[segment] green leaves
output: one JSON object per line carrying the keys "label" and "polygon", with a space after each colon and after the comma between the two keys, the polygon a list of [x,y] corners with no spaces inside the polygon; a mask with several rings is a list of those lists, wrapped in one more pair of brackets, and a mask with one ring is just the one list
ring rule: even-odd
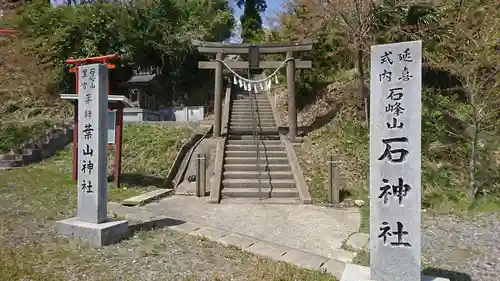
{"label": "green leaves", "polygon": [[26,5],[15,22],[18,28],[35,43],[35,48],[41,57],[45,57],[57,68],[63,67],[65,60],[71,57],[90,57],[116,53],[120,53],[128,58],[128,63],[133,67],[161,67],[167,80],[163,81],[166,85],[184,82],[192,77],[192,74],[199,71],[196,64],[188,64],[188,69],[180,71],[185,61],[196,55],[196,50],[190,47],[190,39],[196,39],[220,41],[229,37],[233,26],[233,19],[226,0],[153,0],[150,4],[136,3],[110,3],[100,2],[70,6],[51,7],[43,1],[37,1]]}

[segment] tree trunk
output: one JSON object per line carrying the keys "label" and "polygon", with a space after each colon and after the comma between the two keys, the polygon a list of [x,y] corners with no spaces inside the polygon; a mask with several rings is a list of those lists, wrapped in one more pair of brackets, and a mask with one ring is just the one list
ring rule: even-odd
{"label": "tree trunk", "polygon": [[[475,106],[473,104],[473,123],[474,131],[472,136],[471,151],[471,158],[469,166],[469,198],[471,201],[474,200],[477,194],[476,175],[477,153],[477,148],[479,129],[479,125],[477,121],[477,111]],[[474,103],[474,97],[472,96],[471,102]]]}
{"label": "tree trunk", "polygon": [[361,97],[361,102],[365,104],[362,106],[364,109],[365,115],[365,119],[369,121],[369,104],[367,95],[366,95],[364,79],[365,77],[365,72],[363,63],[364,53],[359,43],[357,45],[357,53],[356,60],[358,76],[358,84],[359,90],[358,88],[360,99]]}
{"label": "tree trunk", "polygon": [[474,200],[476,196],[477,192],[476,180],[475,177],[476,173],[477,153],[477,132],[475,132],[472,140],[471,147],[471,160],[469,166],[469,187],[470,189],[469,194],[469,198],[470,200]]}

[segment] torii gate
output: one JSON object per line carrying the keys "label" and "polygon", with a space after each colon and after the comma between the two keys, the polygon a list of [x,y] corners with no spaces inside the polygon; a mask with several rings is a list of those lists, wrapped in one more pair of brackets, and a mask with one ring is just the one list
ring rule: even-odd
{"label": "torii gate", "polygon": [[222,60],[224,55],[235,54],[249,54],[249,61],[230,61],[224,63],[232,69],[274,69],[279,68],[282,62],[278,61],[260,61],[260,54],[275,54],[286,53],[287,64],[286,71],[288,94],[289,138],[292,142],[295,141],[297,134],[297,120],[296,103],[295,80],[295,72],[296,68],[311,68],[312,64],[311,61],[303,61],[299,59],[292,59],[295,52],[311,51],[316,39],[305,39],[300,41],[281,43],[253,44],[251,43],[224,43],[206,42],[194,40],[192,44],[197,47],[200,53],[216,53],[216,61],[202,61],[197,64],[200,69],[215,69],[215,73],[214,122],[214,137],[220,137],[221,131],[222,100],[223,68]]}

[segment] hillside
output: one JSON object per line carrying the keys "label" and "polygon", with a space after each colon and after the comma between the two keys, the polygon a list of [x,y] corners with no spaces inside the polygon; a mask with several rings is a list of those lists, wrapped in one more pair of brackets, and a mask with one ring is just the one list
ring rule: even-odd
{"label": "hillside", "polygon": [[[113,89],[131,77],[133,69],[156,68],[163,74],[158,80],[163,89],[170,89],[162,94],[161,100],[166,100],[170,105],[182,102],[198,104],[206,100],[206,92],[202,88],[213,81],[208,71],[198,70],[197,63],[201,56],[187,43],[192,39],[223,40],[229,36],[234,21],[225,1],[203,1],[191,0],[179,2],[166,0],[152,3],[146,6],[132,6],[102,2],[72,6],[61,5],[55,8],[45,1],[29,1],[15,14],[10,15],[7,24],[21,32],[15,36],[0,36],[0,129],[0,153],[6,152],[28,139],[38,136],[46,130],[72,115],[73,109],[69,103],[60,100],[59,95],[74,87],[74,75],[68,74],[64,60],[71,58],[94,57],[108,54],[121,53],[123,58],[110,77],[110,84]],[[194,84],[189,82],[194,80],[203,82]]]}
{"label": "hillside", "polygon": [[29,139],[34,135],[40,135],[46,130],[60,123],[72,113],[70,105],[60,100],[56,92],[51,89],[50,80],[51,70],[50,66],[43,65],[32,52],[30,45],[24,40],[14,37],[0,37],[0,101],[0,148],[0,153],[8,151],[16,145]]}
{"label": "hillside", "polygon": [[[500,55],[498,51],[500,35],[500,8],[498,1],[467,1],[460,7],[453,2],[445,1],[432,5],[416,5],[406,1],[381,1],[377,6],[366,6],[363,1],[353,1],[365,7],[363,16],[368,20],[360,21],[349,17],[356,13],[356,7],[348,5],[338,9],[340,2],[330,1],[323,9],[308,1],[296,0],[280,18],[284,29],[268,34],[266,39],[270,41],[294,40],[307,37],[317,37],[318,41],[309,57],[313,63],[313,69],[300,71],[298,75],[298,124],[307,135],[300,151],[302,166],[316,202],[327,202],[326,179],[326,160],[328,154],[337,154],[341,159],[341,173],[343,190],[352,199],[367,199],[369,164],[368,153],[369,135],[363,100],[360,93],[369,98],[369,45],[399,41],[420,40],[424,42],[422,107],[422,131],[423,207],[440,212],[460,212],[472,209],[483,210],[498,209],[500,205],[500,117],[498,109],[500,105]],[[273,91],[282,124],[286,124],[287,97],[284,86]],[[356,30],[365,30],[363,37],[355,37]],[[360,86],[360,72],[365,82]],[[467,41],[472,44],[463,45]]]}

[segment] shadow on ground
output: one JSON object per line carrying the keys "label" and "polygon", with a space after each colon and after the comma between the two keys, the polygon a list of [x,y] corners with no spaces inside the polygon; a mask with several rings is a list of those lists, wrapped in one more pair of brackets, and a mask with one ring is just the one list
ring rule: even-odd
{"label": "shadow on ground", "polygon": [[472,281],[472,280],[471,276],[465,273],[458,272],[435,268],[430,267],[425,269],[422,272],[424,275],[438,277],[447,278],[451,281]]}
{"label": "shadow on ground", "polygon": [[133,235],[134,232],[143,231],[148,231],[152,230],[157,229],[179,225],[186,223],[185,221],[171,218],[164,218],[160,219],[139,223],[132,225],[129,226],[129,229],[132,235]]}
{"label": "shadow on ground", "polygon": [[[120,176],[120,182],[121,184],[125,184],[129,186],[135,186],[144,187],[151,186],[162,187],[165,183],[165,178],[164,178],[136,173],[122,173]],[[114,178],[114,176],[109,176],[108,178],[108,182],[113,182]]]}

